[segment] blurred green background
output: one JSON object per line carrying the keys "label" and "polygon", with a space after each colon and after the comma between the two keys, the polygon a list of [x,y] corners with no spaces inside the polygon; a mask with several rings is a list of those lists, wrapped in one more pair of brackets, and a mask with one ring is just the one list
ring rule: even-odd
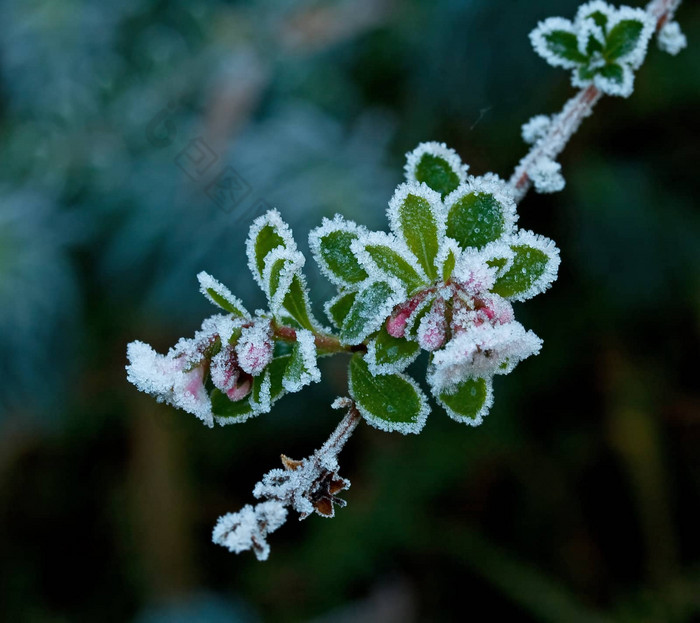
{"label": "blurred green background", "polygon": [[[494,409],[479,429],[460,426],[435,409],[420,437],[404,437],[361,426],[342,456],[342,472],[353,484],[335,520],[291,521],[271,537],[271,559],[259,564],[250,553],[236,556],[209,542],[216,517],[252,501],[251,486],[285,454],[303,458],[322,443],[340,416],[328,404],[346,389],[343,357],[322,362],[326,381],[280,402],[272,413],[237,427],[206,429],[194,417],[158,404],[125,382],[126,342],[142,338],[162,352],[215,311],[199,294],[195,274],[206,269],[240,295],[252,310],[264,302],[245,266],[243,243],[249,222],[268,205],[279,208],[305,250],[308,229],[338,211],[372,228],[386,228],[384,209],[395,185],[402,181],[403,154],[422,140],[446,141],[479,174],[493,170],[506,178],[524,152],[519,126],[535,114],[556,112],[573,92],[564,71],[547,67],[529,47],[528,32],[547,15],[573,16],[577,3],[567,0],[355,0],[161,1],[1,0],[0,19],[0,621],[463,621],[481,613],[521,621],[700,621],[700,387],[696,379],[700,328],[700,3],[686,1],[677,14],[690,46],[674,58],[651,46],[631,99],[604,98],[561,157],[567,188],[554,196],[529,195],[520,205],[520,224],[556,240],[563,254],[559,280],[550,291],[516,310],[520,320],[544,339],[543,353],[496,381]],[[217,205],[211,190],[233,169],[236,206]],[[306,270],[319,304],[331,291],[310,261]]]}

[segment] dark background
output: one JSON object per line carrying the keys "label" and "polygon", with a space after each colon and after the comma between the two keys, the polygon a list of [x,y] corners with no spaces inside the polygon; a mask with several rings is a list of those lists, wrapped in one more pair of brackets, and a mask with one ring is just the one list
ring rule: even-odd
{"label": "dark background", "polygon": [[[285,454],[301,458],[320,445],[340,417],[328,404],[345,391],[344,358],[323,361],[324,382],[282,400],[271,413],[236,427],[207,429],[192,416],[158,404],[125,382],[126,342],[141,338],[163,352],[215,310],[199,295],[195,274],[205,269],[228,285],[253,309],[264,304],[246,267],[243,244],[249,223],[265,204],[278,207],[304,250],[309,229],[337,211],[372,228],[386,228],[384,207],[402,176],[403,154],[422,140],[446,141],[479,174],[493,170],[506,178],[525,151],[519,126],[535,114],[556,112],[573,93],[565,71],[548,67],[530,48],[527,33],[545,16],[574,14],[576,2],[483,0],[186,2],[176,1],[2,0],[0,14],[0,619],[6,621],[450,621],[484,616],[521,621],[688,621],[700,616],[700,396],[697,375],[700,323],[700,175],[700,4],[686,1],[677,14],[690,46],[674,58],[652,46],[630,99],[604,98],[561,157],[567,188],[554,196],[530,195],[520,204],[520,225],[553,238],[563,253],[559,279],[551,290],[515,310],[521,322],[545,340],[542,353],[495,382],[496,406],[480,428],[461,427],[436,408],[421,436],[389,435],[362,424],[341,457],[349,505],[332,520],[291,521],[271,537],[271,559],[259,564],[249,552],[236,557],[209,541],[216,517],[252,501],[251,486]],[[218,207],[205,190],[230,165],[245,195],[235,207]],[[332,292],[310,261],[306,268],[318,305]],[[182,165],[194,148],[217,160],[202,174]]]}

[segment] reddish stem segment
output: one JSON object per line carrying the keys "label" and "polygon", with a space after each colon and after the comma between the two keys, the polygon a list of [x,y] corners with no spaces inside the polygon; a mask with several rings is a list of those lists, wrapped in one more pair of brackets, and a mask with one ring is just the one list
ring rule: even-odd
{"label": "reddish stem segment", "polygon": [[[583,119],[590,115],[595,105],[602,95],[600,91],[593,85],[589,85],[568,101],[562,110],[552,121],[545,135],[536,142],[528,153],[519,163],[509,181],[516,203],[524,197],[532,184],[530,173],[533,165],[542,158],[548,158],[554,160],[561,153],[571,137],[578,129]],[[661,29],[667,22],[672,20],[675,12],[682,0],[652,0],[647,6],[645,11],[657,21],[657,31]]]}

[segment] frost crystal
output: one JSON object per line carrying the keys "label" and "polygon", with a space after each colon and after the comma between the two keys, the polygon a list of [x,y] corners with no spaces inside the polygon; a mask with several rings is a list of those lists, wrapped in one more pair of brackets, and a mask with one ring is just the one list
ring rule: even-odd
{"label": "frost crystal", "polygon": [[525,143],[530,144],[534,144],[540,139],[545,136],[552,123],[552,118],[547,115],[536,115],[522,126],[522,137]]}
{"label": "frost crystal", "polygon": [[687,39],[681,30],[680,26],[676,21],[671,21],[665,23],[657,35],[657,42],[659,49],[672,55],[676,55],[687,46]]}
{"label": "frost crystal", "polygon": [[514,321],[507,324],[480,324],[456,336],[441,350],[434,353],[428,375],[428,381],[437,391],[448,390],[468,378],[480,378],[489,377],[495,374],[507,374],[522,360],[539,352],[542,342],[532,331],[526,331],[520,323]]}
{"label": "frost crystal", "polygon": [[561,173],[561,165],[547,157],[543,157],[538,160],[529,168],[528,172],[536,190],[541,193],[551,193],[561,191],[565,186],[565,181]]}
{"label": "frost crystal", "polygon": [[270,547],[266,540],[267,535],[275,531],[286,521],[287,511],[280,502],[273,500],[257,504],[255,507],[247,505],[237,513],[229,513],[220,517],[213,531],[212,539],[214,543],[224,546],[233,553],[239,553],[246,550],[253,549],[258,560],[267,560],[270,551]]}

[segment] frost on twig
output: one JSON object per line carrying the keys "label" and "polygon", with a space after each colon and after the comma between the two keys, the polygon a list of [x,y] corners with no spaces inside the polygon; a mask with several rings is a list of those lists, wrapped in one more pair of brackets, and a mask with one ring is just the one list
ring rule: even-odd
{"label": "frost on twig", "polygon": [[212,541],[236,553],[252,549],[259,561],[268,559],[270,549],[266,539],[267,535],[279,528],[287,519],[287,506],[297,512],[301,521],[314,513],[327,518],[334,518],[335,506],[344,507],[347,503],[336,495],[350,487],[350,481],[338,475],[339,464],[336,458],[361,418],[352,400],[339,397],[333,404],[333,408],[348,408],[348,413],[324,445],[311,456],[298,461],[281,455],[283,468],[270,469],[254,487],[253,494],[256,498],[264,500],[254,506],[248,505],[236,513],[229,513],[219,518],[212,535]]}

